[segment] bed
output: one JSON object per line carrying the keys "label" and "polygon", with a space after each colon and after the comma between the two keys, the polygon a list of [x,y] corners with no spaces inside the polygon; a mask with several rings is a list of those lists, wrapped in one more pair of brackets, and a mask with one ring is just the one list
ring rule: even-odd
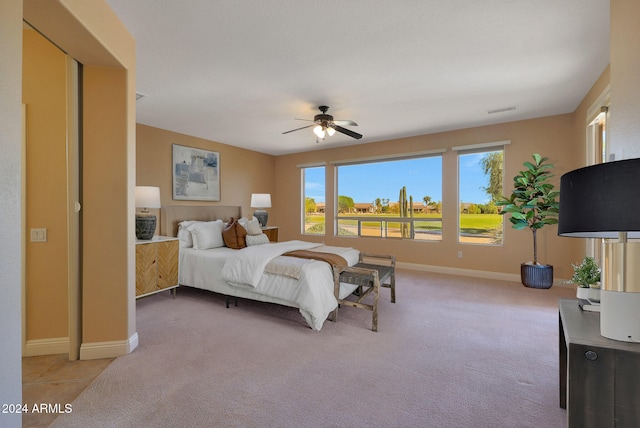
{"label": "bed", "polygon": [[[291,251],[308,250],[340,255],[349,267],[358,264],[361,254],[353,248],[333,247],[302,241],[291,241],[253,245],[237,250],[224,246],[202,249],[197,249],[195,244],[191,247],[181,241],[179,271],[179,285],[216,292],[224,295],[274,303],[297,308],[312,329],[319,331],[330,314],[336,311],[338,304],[335,294],[341,299],[351,294],[359,287],[355,284],[339,283],[339,291],[335,286],[335,272],[331,265],[323,261],[304,259],[283,255]],[[182,206],[163,206],[161,210],[161,235],[184,237],[180,225],[190,224],[184,222],[206,222],[209,226],[217,220],[227,222],[232,218],[241,218],[240,207],[222,206]],[[193,223],[188,227],[193,229]]]}

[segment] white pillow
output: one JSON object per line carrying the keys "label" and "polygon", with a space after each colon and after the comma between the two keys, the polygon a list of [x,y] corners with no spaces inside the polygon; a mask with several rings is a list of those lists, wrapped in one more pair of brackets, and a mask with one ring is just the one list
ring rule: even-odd
{"label": "white pillow", "polygon": [[238,223],[244,227],[249,235],[258,235],[263,233],[258,220],[254,215],[250,221],[244,217],[238,220]]}
{"label": "white pillow", "polygon": [[262,233],[254,235],[248,235],[245,237],[246,239],[247,246],[252,246],[256,245],[267,244],[269,243],[269,239],[266,234]]}
{"label": "white pillow", "polygon": [[252,220],[248,221],[248,224],[246,228],[249,235],[258,235],[263,234],[260,224],[257,218],[252,216]]}
{"label": "white pillow", "polygon": [[248,219],[244,217],[241,218],[236,221],[241,225],[246,229],[247,229],[248,225]]}
{"label": "white pillow", "polygon": [[199,250],[204,250],[213,248],[224,247],[224,242],[222,234],[224,223],[220,220],[210,222],[198,223],[187,228],[191,233],[193,241],[193,248]]}
{"label": "white pillow", "polygon": [[193,242],[191,233],[188,229],[189,227],[194,225],[198,223],[204,223],[201,221],[183,221],[178,224],[178,229],[177,236],[179,239],[179,246],[182,248],[189,248],[193,246]]}

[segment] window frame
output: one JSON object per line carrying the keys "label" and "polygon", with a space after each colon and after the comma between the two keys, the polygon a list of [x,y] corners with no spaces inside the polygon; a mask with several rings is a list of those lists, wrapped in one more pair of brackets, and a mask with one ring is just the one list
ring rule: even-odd
{"label": "window frame", "polygon": [[[379,223],[380,235],[362,235],[362,218],[355,216],[347,216],[339,214],[339,167],[390,162],[417,159],[439,157],[441,169],[440,185],[441,187],[440,192],[442,195],[444,188],[444,161],[443,154],[447,149],[435,149],[431,150],[369,157],[336,161],[331,162],[334,167],[334,235],[346,238],[360,238],[362,237],[384,239],[405,239],[417,242],[442,242],[443,218],[442,208],[439,212],[440,216],[438,221],[440,224],[438,239],[416,239],[414,224],[428,221],[426,220],[414,220],[412,215],[409,221],[403,221],[398,215],[394,216],[383,216],[367,219],[367,223]],[[340,220],[354,221],[357,221],[356,231],[356,235],[340,235]],[[395,236],[390,236],[389,230],[395,230],[396,223],[409,223],[409,237]]]}
{"label": "window frame", "polygon": [[502,167],[503,172],[502,181],[502,188],[504,193],[504,174],[506,163],[506,146],[510,144],[510,140],[503,141],[484,143],[453,147],[452,150],[456,152],[457,182],[457,200],[456,243],[462,245],[486,246],[493,247],[501,247],[505,245],[504,234],[505,223],[503,215],[501,218],[501,237],[500,242],[466,242],[462,240],[461,231],[461,208],[464,201],[461,200],[461,157],[466,155],[475,154],[488,153],[502,151],[503,156]]}
{"label": "window frame", "polygon": [[[300,233],[304,236],[326,236],[326,167],[327,169],[326,163],[322,163],[298,165],[297,166],[301,171],[301,228]],[[323,233],[308,233],[306,229],[306,215],[307,181],[306,181],[308,169],[323,168],[323,180],[325,212],[323,217],[324,231]]]}

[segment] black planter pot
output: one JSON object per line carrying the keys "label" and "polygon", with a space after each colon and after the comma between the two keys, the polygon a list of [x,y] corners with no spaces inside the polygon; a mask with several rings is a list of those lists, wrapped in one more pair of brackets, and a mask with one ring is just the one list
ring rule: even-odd
{"label": "black planter pot", "polygon": [[527,287],[534,288],[549,289],[553,284],[553,265],[538,265],[522,263],[521,266],[521,280],[523,285]]}

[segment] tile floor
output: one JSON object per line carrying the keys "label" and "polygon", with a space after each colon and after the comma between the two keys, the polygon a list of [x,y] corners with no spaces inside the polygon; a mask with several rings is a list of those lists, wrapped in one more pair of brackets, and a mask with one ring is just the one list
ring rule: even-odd
{"label": "tile floor", "polygon": [[[22,358],[23,398],[23,404],[27,405],[29,412],[23,415],[22,427],[48,427],[59,414],[54,411],[59,407],[63,412],[66,404],[70,404],[113,360],[113,358],[106,359],[78,361],[68,361],[68,354],[27,357]],[[53,412],[32,413],[33,406],[43,404],[53,409]]]}

